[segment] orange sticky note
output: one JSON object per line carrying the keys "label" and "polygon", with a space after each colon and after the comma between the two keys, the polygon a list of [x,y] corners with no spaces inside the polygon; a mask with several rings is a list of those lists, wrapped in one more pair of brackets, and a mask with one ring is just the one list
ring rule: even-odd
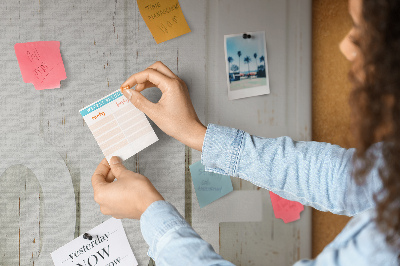
{"label": "orange sticky note", "polygon": [[286,223],[292,222],[296,220],[300,219],[300,213],[304,210],[304,206],[301,203],[293,201],[287,200],[277,195],[270,191],[271,192],[269,192],[274,212],[276,218],[281,219]]}
{"label": "orange sticky note", "polygon": [[142,16],[154,38],[157,44],[185,34],[191,32],[191,31],[186,21],[182,11],[178,0],[155,0],[151,1],[147,0],[137,0],[138,7]]}
{"label": "orange sticky note", "polygon": [[39,41],[37,42],[19,43],[15,44],[14,48],[24,82],[27,83],[33,83],[36,90],[60,88],[60,81],[67,78],[63,62],[60,51],[60,41]]}

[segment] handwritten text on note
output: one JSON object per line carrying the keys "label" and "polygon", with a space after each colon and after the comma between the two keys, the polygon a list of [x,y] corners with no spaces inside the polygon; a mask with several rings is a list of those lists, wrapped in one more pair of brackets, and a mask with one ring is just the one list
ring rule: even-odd
{"label": "handwritten text on note", "polygon": [[205,168],[200,161],[190,165],[190,170],[193,183],[198,201],[201,208],[220,198],[233,191],[233,188],[231,180],[229,176],[219,174],[205,171]]}

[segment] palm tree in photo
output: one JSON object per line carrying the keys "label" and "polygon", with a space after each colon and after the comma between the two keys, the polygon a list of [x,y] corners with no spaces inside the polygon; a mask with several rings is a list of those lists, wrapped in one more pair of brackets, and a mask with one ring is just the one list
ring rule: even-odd
{"label": "palm tree in photo", "polygon": [[251,59],[249,56],[246,56],[244,59],[244,61],[247,65],[248,63],[248,77],[250,77],[250,72],[249,65],[252,60]]}
{"label": "palm tree in photo", "polygon": [[240,74],[240,58],[242,54],[242,52],[240,51],[237,52],[239,59],[239,76]]}
{"label": "palm tree in photo", "polygon": [[264,56],[261,56],[259,59],[261,64],[261,62],[264,62],[264,72],[266,70],[265,67],[265,60]]}
{"label": "palm tree in photo", "polygon": [[234,60],[231,56],[228,57],[229,69],[231,69],[231,62],[235,61]]}
{"label": "palm tree in photo", "polygon": [[258,70],[258,77],[266,77],[265,60],[264,56],[262,56],[260,58],[259,57],[260,63],[264,62],[264,65],[259,65]]}
{"label": "palm tree in photo", "polygon": [[233,64],[230,69],[231,69],[232,72],[238,72],[239,68],[236,64]]}
{"label": "palm tree in photo", "polygon": [[256,66],[255,70],[257,73],[258,68],[257,61],[257,53],[254,53],[253,55],[255,59],[255,62]]}

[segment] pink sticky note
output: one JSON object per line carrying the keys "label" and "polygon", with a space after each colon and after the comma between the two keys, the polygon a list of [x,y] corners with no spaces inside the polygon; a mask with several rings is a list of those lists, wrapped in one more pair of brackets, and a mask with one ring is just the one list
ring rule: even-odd
{"label": "pink sticky note", "polygon": [[292,222],[296,220],[300,219],[300,213],[304,210],[304,206],[298,202],[292,201],[287,200],[277,195],[270,191],[270,196],[274,212],[276,218],[280,218],[281,219],[286,223]]}
{"label": "pink sticky note", "polygon": [[25,83],[33,83],[36,90],[60,88],[60,81],[67,79],[66,74],[60,51],[60,41],[37,41],[39,42],[16,43],[14,47],[16,55],[20,68],[23,79]]}

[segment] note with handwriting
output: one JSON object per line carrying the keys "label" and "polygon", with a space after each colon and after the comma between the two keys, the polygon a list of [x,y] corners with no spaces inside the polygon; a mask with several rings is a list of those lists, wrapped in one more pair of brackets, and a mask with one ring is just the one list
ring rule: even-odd
{"label": "note with handwriting", "polygon": [[88,126],[101,149],[108,162],[112,156],[117,156],[125,160],[147,147],[156,142],[158,138],[151,126],[144,113],[138,109],[118,90],[89,105],[79,111]]}
{"label": "note with handwriting", "polygon": [[55,266],[89,266],[94,265],[99,266],[128,265],[137,266],[138,264],[130,246],[123,227],[121,220],[111,218],[87,232],[91,237],[93,239],[84,238],[82,235],[51,253],[51,256]]}
{"label": "note with handwriting", "polygon": [[33,83],[36,90],[60,88],[60,81],[67,78],[63,62],[60,51],[60,41],[37,41],[39,42],[16,43],[14,47],[16,55],[24,82],[27,83]]}
{"label": "note with handwriting", "polygon": [[153,36],[157,44],[158,44],[171,39],[182,35],[191,32],[182,11],[178,0],[157,0],[153,1],[145,0],[136,0],[141,14],[146,24]]}
{"label": "note with handwriting", "polygon": [[304,209],[304,207],[301,203],[294,201],[287,200],[281,197],[270,191],[270,196],[274,212],[276,218],[281,219],[286,223],[292,222],[296,220],[300,219],[300,214]]}
{"label": "note with handwriting", "polygon": [[205,167],[201,163],[200,161],[190,165],[190,170],[193,183],[198,201],[201,208],[220,198],[233,191],[233,188],[230,176],[227,176],[210,172],[205,171]]}

